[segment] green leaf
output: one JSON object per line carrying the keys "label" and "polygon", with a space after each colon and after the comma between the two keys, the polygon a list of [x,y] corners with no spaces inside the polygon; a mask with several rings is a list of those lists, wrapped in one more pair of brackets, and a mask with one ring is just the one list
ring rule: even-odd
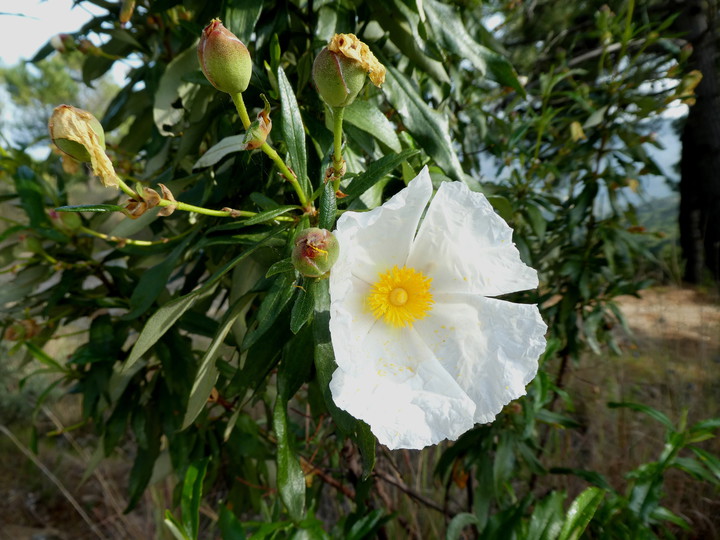
{"label": "green leaf", "polygon": [[307,175],[307,157],[304,128],[299,108],[292,88],[282,67],[278,67],[277,74],[281,100],[282,126],[283,135],[288,149],[289,165],[295,173],[302,189],[306,194],[312,192]]}
{"label": "green leaf", "polygon": [[312,278],[306,278],[303,283],[303,287],[299,289],[291,314],[290,325],[291,331],[296,335],[300,330],[310,319],[314,311],[314,288],[317,281]]}
{"label": "green leaf", "polygon": [[190,538],[194,540],[198,539],[199,527],[199,510],[202,499],[202,489],[209,459],[210,458],[206,458],[197,462],[190,464],[186,472],[183,484],[181,499],[181,510],[184,527]]}
{"label": "green leaf", "polygon": [[185,255],[188,247],[192,243],[198,232],[198,229],[189,235],[179,244],[157,265],[143,272],[130,298],[130,311],[121,317],[124,320],[131,320],[137,318],[145,312],[165,289],[171,274],[175,270],[177,261],[181,256]]}
{"label": "green leaf", "polygon": [[566,520],[559,535],[558,540],[576,540],[585,530],[605,496],[605,491],[596,487],[589,487],[582,492],[573,502],[567,512],[566,516]]}
{"label": "green leaf", "polygon": [[382,524],[390,518],[381,509],[377,509],[362,517],[353,523],[351,528],[345,537],[346,540],[360,540],[377,537],[377,531]]}
{"label": "green leaf", "polygon": [[253,32],[256,24],[262,12],[263,7],[263,3],[256,0],[235,0],[232,2],[227,2],[223,19],[225,26],[233,32],[243,43],[247,44],[251,42]]}
{"label": "green leaf", "polygon": [[665,507],[660,506],[655,508],[651,515],[652,519],[658,521],[668,521],[674,524],[687,531],[691,530],[690,524],[683,518],[675,514]]}
{"label": "green leaf", "polygon": [[285,308],[291,299],[295,291],[293,285],[294,277],[283,273],[277,275],[265,297],[261,303],[256,318],[258,322],[257,326],[248,331],[241,346],[241,350],[247,350],[273,325]]}
{"label": "green leaf", "polygon": [[28,341],[22,342],[34,358],[36,360],[44,365],[48,366],[53,372],[60,373],[64,373],[68,372],[68,369],[55,360],[43,350],[33,343]]}
{"label": "green leaf", "polygon": [[215,361],[221,350],[221,346],[236,320],[255,295],[247,294],[238,299],[225,314],[210,345],[206,350],[201,361],[188,399],[188,403],[181,430],[185,429],[191,425],[204,408],[211,393],[218,376],[218,371],[215,365]]}
{"label": "green leaf", "polygon": [[456,540],[460,539],[463,531],[466,527],[473,525],[477,526],[479,522],[477,517],[475,515],[468,513],[460,513],[455,515],[448,525],[446,532],[446,540]]}
{"label": "green leaf", "polygon": [[412,81],[390,63],[385,62],[388,71],[384,87],[384,94],[396,110],[405,111],[403,121],[411,134],[445,172],[456,180],[463,180],[465,176],[451,139],[447,118],[427,105],[426,102],[415,87]]}
{"label": "green leaf", "polygon": [[13,176],[16,190],[20,198],[21,204],[29,219],[31,227],[35,228],[44,227],[53,227],[45,211],[43,190],[41,181],[29,167],[21,165]]}
{"label": "green leaf", "polygon": [[170,531],[177,540],[191,540],[187,535],[184,530],[183,526],[172,514],[170,510],[166,510],[165,513],[164,524]]}
{"label": "green leaf", "polygon": [[453,6],[432,0],[425,0],[424,6],[427,16],[444,47],[463,59],[469,60],[478,71],[480,76],[484,76],[489,72],[490,78],[500,84],[514,89],[522,96],[526,95],[525,91],[519,80],[516,72],[508,60],[480,44],[467,32],[466,26]]}
{"label": "green leaf", "polygon": [[288,272],[294,272],[295,270],[294,266],[290,257],[279,261],[270,266],[265,275],[265,277],[270,277],[277,274]]}
{"label": "green leaf", "polygon": [[245,540],[246,536],[242,523],[236,518],[232,511],[223,505],[220,510],[219,521],[218,523],[221,533],[222,540]]}
{"label": "green leaf", "polygon": [[145,325],[132,349],[128,358],[113,374],[110,384],[111,401],[115,402],[124,390],[128,382],[141,367],[139,362],[142,357],[170,328],[173,324],[199,300],[203,299],[213,294],[215,286],[222,276],[250,255],[283,228],[281,228],[266,236],[250,248],[227,263],[212,275],[202,286],[188,294],[176,299],[161,307],[153,314]]}
{"label": "green leaf", "polygon": [[192,167],[193,170],[211,166],[214,165],[228,155],[232,153],[243,151],[242,145],[245,137],[245,134],[225,137],[206,151],[195,163]]}
{"label": "green leaf", "polygon": [[347,187],[345,191],[347,197],[342,200],[348,202],[361,195],[408,159],[419,153],[417,150],[408,149],[398,154],[389,154],[376,161],[371,162],[365,171],[354,177],[352,181]]}
{"label": "green leaf", "polygon": [[320,197],[319,220],[318,227],[323,229],[332,230],[335,224],[337,209],[337,204],[335,191],[333,188],[332,182],[327,182],[322,187],[323,190]]}
{"label": "green leaf", "polygon": [[284,206],[280,206],[276,208],[259,213],[242,222],[244,226],[248,226],[266,222],[271,220],[290,211],[299,209],[300,207],[293,205],[286,205]]}
{"label": "green leaf", "polygon": [[370,101],[359,100],[355,100],[351,105],[345,108],[344,115],[344,120],[373,136],[392,150],[399,153],[402,149],[394,126],[377,106],[376,104]]}
{"label": "green leaf", "polygon": [[568,428],[576,428],[581,427],[581,424],[575,420],[567,416],[545,409],[542,409],[537,412],[536,417],[538,421],[550,424],[554,424]]}
{"label": "green leaf", "polygon": [[273,414],[273,425],[277,439],[277,464],[278,468],[277,481],[279,494],[291,518],[296,521],[303,518],[305,502],[305,478],[300,464],[290,446],[287,421],[287,397],[279,393],[275,403]]}
{"label": "green leaf", "polygon": [[696,446],[691,446],[690,449],[697,456],[701,463],[711,471],[717,481],[720,481],[720,457],[700,448],[694,447]]}
{"label": "green leaf", "polygon": [[362,421],[357,421],[357,426],[354,437],[353,437],[358,445],[363,459],[363,469],[362,480],[367,480],[370,476],[374,468],[376,461],[376,454],[377,440],[375,436],[372,432],[369,425]]}
{"label": "green leaf", "polygon": [[159,85],[154,97],[153,116],[155,124],[162,135],[167,136],[173,135],[172,128],[181,121],[185,113],[184,105],[188,105],[192,100],[199,87],[195,84],[184,80],[185,75],[198,69],[197,50],[197,41],[173,59],[167,66],[160,80]]}
{"label": "green leaf", "polygon": [[53,210],[60,212],[110,212],[123,211],[123,207],[119,205],[107,204],[98,204],[94,205],[74,205],[57,207]]}
{"label": "green leaf", "polygon": [[675,429],[670,419],[663,413],[653,408],[646,405],[630,402],[610,402],[607,404],[609,408],[628,408],[635,411],[644,413],[663,424],[667,429],[674,432]]}
{"label": "green leaf", "polygon": [[554,540],[560,532],[563,524],[563,502],[566,496],[565,492],[555,491],[537,503],[530,519],[527,534],[523,540]]}

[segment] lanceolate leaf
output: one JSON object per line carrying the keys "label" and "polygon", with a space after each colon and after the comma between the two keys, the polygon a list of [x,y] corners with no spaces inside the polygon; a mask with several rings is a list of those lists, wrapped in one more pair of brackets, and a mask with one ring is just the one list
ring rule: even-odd
{"label": "lanceolate leaf", "polygon": [[218,373],[215,363],[224,340],[230,331],[237,318],[252,299],[254,295],[247,294],[238,299],[232,307],[224,315],[217,332],[202,358],[190,394],[187,408],[181,429],[189,427],[205,406],[208,398],[217,379]]}
{"label": "lanceolate leaf", "polygon": [[299,289],[297,297],[291,313],[291,319],[290,326],[293,333],[297,334],[300,330],[311,317],[314,309],[314,290],[317,280],[313,278],[309,278],[304,281],[302,288]]}
{"label": "lanceolate leaf", "polygon": [[280,391],[275,403],[273,415],[273,425],[277,439],[277,457],[278,475],[277,480],[280,496],[286,508],[292,519],[298,520],[303,516],[305,500],[305,478],[299,462],[290,446],[288,434],[287,411],[287,397]]}
{"label": "lanceolate leaf", "polygon": [[401,152],[401,147],[400,142],[395,131],[395,127],[372,101],[357,100],[352,104],[345,108],[344,117],[345,121],[367,132],[386,145],[395,152]]}
{"label": "lanceolate leaf", "polygon": [[386,63],[386,67],[388,71],[384,87],[384,93],[395,109],[400,112],[403,121],[412,135],[447,174],[457,180],[462,180],[465,176],[450,137],[447,119],[438,112],[430,107],[418,92],[413,83],[401,72],[393,66]]}
{"label": "lanceolate leaf", "polygon": [[244,259],[250,255],[267,240],[280,231],[275,231],[227,263],[212,275],[206,283],[194,291],[172,301],[158,309],[148,321],[143,329],[128,358],[113,374],[109,385],[112,401],[115,402],[125,388],[130,379],[142,366],[138,363],[142,357],[169,329],[180,317],[192,307],[195,302],[212,294],[220,278]]}
{"label": "lanceolate leaf", "polygon": [[296,174],[301,186],[305,193],[311,192],[307,175],[307,158],[304,127],[295,95],[282,67],[279,67],[277,72],[282,108],[282,130],[287,147],[290,166]]}
{"label": "lanceolate leaf", "polygon": [[228,155],[235,152],[239,152],[243,150],[242,145],[245,135],[242,134],[225,137],[206,151],[196,162],[193,166],[193,169],[197,169],[214,165]]}
{"label": "lanceolate leaf", "polygon": [[350,184],[346,189],[347,202],[361,195],[391,172],[397,168],[400,164],[419,152],[416,150],[409,149],[397,154],[389,154],[376,161],[372,162],[365,171],[354,177]]}
{"label": "lanceolate leaf", "polygon": [[580,494],[573,502],[567,512],[565,521],[558,537],[558,540],[576,540],[581,536],[592,518],[603,499],[605,495],[605,491],[596,487],[589,487]]}
{"label": "lanceolate leaf", "polygon": [[63,212],[109,212],[122,211],[123,207],[118,205],[108,204],[99,204],[95,205],[77,205],[56,207],[54,211]]}
{"label": "lanceolate leaf", "polygon": [[169,63],[161,79],[154,101],[153,115],[156,126],[161,134],[168,136],[174,134],[169,130],[184,117],[184,109],[182,104],[190,101],[199,86],[192,83],[184,81],[184,76],[198,68],[197,51],[194,43]]}
{"label": "lanceolate leaf", "polygon": [[512,88],[525,97],[525,91],[519,80],[516,72],[508,60],[480,44],[467,32],[466,26],[453,6],[434,0],[426,0],[424,6],[429,19],[434,29],[447,49],[451,51],[461,58],[469,60],[478,71],[481,76],[489,75],[491,79],[501,84]]}

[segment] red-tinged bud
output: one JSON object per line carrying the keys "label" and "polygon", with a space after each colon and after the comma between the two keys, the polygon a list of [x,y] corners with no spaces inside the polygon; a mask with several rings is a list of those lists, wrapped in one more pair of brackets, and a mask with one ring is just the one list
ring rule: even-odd
{"label": "red-tinged bud", "polygon": [[65,33],[57,34],[50,39],[50,43],[57,52],[64,53],[73,50],[77,47],[73,36]]}
{"label": "red-tinged bud", "polygon": [[224,27],[219,19],[214,19],[203,31],[198,47],[198,57],[201,69],[208,80],[218,90],[231,94],[243,93],[247,88],[252,74],[252,61],[248,49],[234,34]]}
{"label": "red-tinged bud", "polygon": [[336,238],[329,230],[317,228],[309,228],[302,231],[296,239],[292,255],[292,261],[295,268],[303,275],[307,277],[322,277],[326,275],[338,258],[340,248]]}
{"label": "red-tinged bud", "polygon": [[102,50],[91,42],[91,41],[87,39],[83,39],[78,43],[77,48],[82,54],[96,56],[102,56]]}

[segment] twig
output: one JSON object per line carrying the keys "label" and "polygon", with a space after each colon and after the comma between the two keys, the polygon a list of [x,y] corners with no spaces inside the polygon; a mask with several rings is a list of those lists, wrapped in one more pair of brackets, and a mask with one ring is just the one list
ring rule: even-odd
{"label": "twig", "polygon": [[373,476],[390,484],[393,485],[417,501],[432,509],[444,514],[446,513],[442,506],[438,504],[434,501],[416,492],[410,488],[401,480],[397,480],[386,473],[379,471],[374,471]]}
{"label": "twig", "polygon": [[107,537],[99,530],[95,524],[73,496],[64,486],[56,476],[31,452],[25,447],[5,425],[0,424],[0,432],[4,433],[22,453],[38,467],[56,486],[65,497],[71,504],[96,536],[102,539],[107,540]]}
{"label": "twig", "polygon": [[344,485],[324,471],[314,465],[301,456],[300,459],[301,466],[305,474],[312,473],[320,477],[324,482],[338,490],[351,500],[355,500],[355,491],[347,486]]}

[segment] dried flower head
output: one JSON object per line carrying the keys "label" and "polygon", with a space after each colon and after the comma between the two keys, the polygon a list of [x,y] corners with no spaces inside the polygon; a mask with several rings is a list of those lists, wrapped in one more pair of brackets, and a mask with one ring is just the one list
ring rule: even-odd
{"label": "dried flower head", "polygon": [[78,161],[91,163],[93,173],[98,176],[105,187],[118,187],[117,176],[111,161],[105,153],[105,142],[103,129],[99,121],[89,112],[67,105],[61,105],[56,107],[48,123],[49,133],[55,145],[66,154]]}

